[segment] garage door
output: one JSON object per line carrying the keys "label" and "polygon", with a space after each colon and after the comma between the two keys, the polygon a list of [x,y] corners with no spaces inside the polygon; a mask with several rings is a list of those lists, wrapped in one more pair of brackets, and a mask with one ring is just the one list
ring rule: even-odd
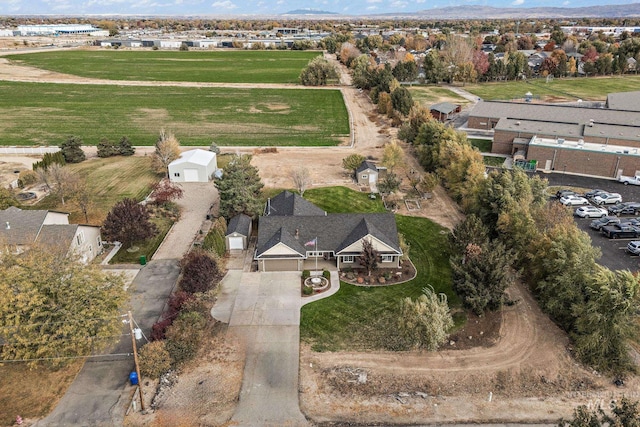
{"label": "garage door", "polygon": [[198,171],[197,169],[184,169],[184,172],[185,182],[199,182]]}
{"label": "garage door", "polygon": [[240,250],[244,249],[243,244],[243,237],[229,237],[229,250],[240,249]]}
{"label": "garage door", "polygon": [[289,259],[287,260],[281,259],[279,260],[265,260],[265,271],[298,271],[298,261],[295,259]]}

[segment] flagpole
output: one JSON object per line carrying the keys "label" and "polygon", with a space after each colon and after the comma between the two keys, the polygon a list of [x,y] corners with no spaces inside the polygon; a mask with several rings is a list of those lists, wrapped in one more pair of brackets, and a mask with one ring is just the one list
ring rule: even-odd
{"label": "flagpole", "polygon": [[316,255],[315,259],[316,259],[315,266],[316,274],[318,270],[317,265],[318,257],[317,246],[318,238],[316,235],[315,242],[315,249]]}

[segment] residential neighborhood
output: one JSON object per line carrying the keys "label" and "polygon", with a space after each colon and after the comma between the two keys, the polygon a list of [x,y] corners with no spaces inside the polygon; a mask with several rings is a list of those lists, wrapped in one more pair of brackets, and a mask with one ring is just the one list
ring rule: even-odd
{"label": "residential neighborhood", "polygon": [[387,2],[368,2],[367,15],[314,10],[300,4],[276,15],[283,2],[270,4],[275,14],[233,16],[191,12],[161,14],[172,2],[139,17],[79,2],[77,15],[48,16],[19,13],[24,2],[16,0],[13,14],[0,4],[0,109],[5,120],[0,133],[0,425],[61,426],[165,426],[484,425],[635,426],[640,418],[640,318],[639,241],[640,171],[640,77],[640,24],[632,4],[552,8],[517,5],[484,8],[463,4],[403,11]]}

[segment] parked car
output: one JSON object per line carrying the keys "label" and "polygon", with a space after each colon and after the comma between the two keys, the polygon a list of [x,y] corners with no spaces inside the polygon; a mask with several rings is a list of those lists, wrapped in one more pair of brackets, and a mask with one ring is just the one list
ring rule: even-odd
{"label": "parked car", "polygon": [[619,181],[625,185],[631,184],[634,185],[640,185],[640,176],[636,175],[637,176],[620,176]]}
{"label": "parked car", "polygon": [[622,198],[620,194],[616,193],[605,193],[596,196],[593,198],[593,202],[599,205],[606,204],[612,204],[620,202],[622,202]]}
{"label": "parked car", "polygon": [[640,241],[636,240],[629,242],[627,246],[626,251],[631,254],[640,256]]}
{"label": "parked car", "polygon": [[581,206],[575,210],[574,215],[583,218],[598,218],[606,216],[608,213],[606,209],[601,207],[592,206],[591,204],[586,206]]}
{"label": "parked car", "polygon": [[607,193],[607,191],[599,189],[592,189],[584,194],[584,197],[588,199],[591,199],[598,195],[602,194],[603,193]]}
{"label": "parked car", "polygon": [[615,205],[608,207],[609,214],[614,215],[636,215],[640,210],[640,203],[636,202],[627,202],[623,203],[616,203]]}
{"label": "parked car", "polygon": [[560,199],[561,198],[564,196],[573,195],[578,195],[577,193],[571,190],[563,189],[556,191],[556,198]]}
{"label": "parked car", "polygon": [[611,239],[626,238],[636,238],[640,237],[640,228],[632,225],[626,224],[615,224],[602,227],[601,231],[603,235]]}
{"label": "parked car", "polygon": [[590,228],[594,229],[595,230],[600,230],[605,226],[615,224],[620,224],[621,221],[620,218],[608,216],[606,216],[595,220],[590,223]]}
{"label": "parked car", "polygon": [[586,198],[576,195],[565,195],[560,198],[560,203],[561,203],[566,206],[583,205],[585,205],[589,203],[589,202]]}

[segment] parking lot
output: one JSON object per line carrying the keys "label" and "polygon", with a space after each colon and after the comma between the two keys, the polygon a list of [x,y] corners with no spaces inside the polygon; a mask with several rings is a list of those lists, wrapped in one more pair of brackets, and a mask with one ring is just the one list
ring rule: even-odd
{"label": "parking lot", "polygon": [[[636,239],[609,239],[604,236],[598,231],[590,229],[589,225],[592,219],[574,217],[579,228],[589,234],[594,245],[600,248],[602,252],[602,256],[599,261],[600,264],[614,270],[627,269],[633,271],[640,269],[640,257],[629,255],[625,250],[628,242],[632,240],[640,240],[640,238]],[[625,185],[612,180],[561,174],[541,174],[542,177],[548,180],[550,186],[571,187],[579,187],[589,189],[600,189],[621,194],[623,202],[640,202],[640,186],[629,185]],[[633,216],[623,215],[620,219],[629,218],[633,218]],[[575,210],[576,206],[571,209]]]}

